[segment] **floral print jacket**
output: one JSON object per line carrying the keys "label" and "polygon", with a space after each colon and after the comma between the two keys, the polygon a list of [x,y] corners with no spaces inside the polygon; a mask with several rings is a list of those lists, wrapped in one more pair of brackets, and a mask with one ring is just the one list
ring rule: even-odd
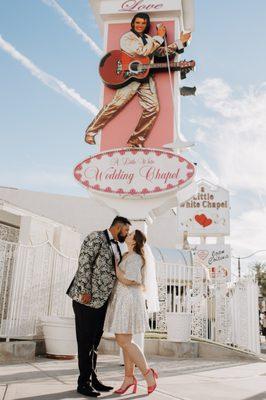
{"label": "floral print jacket", "polygon": [[115,267],[115,260],[110,241],[107,231],[101,231],[97,232],[93,232],[86,237],[82,245],[79,257],[78,269],[73,280],[70,285],[66,293],[74,300],[81,303],[81,298],[82,294],[87,293],[91,294],[92,298],[88,306],[94,308],[101,308],[108,299],[114,286],[116,280]]}

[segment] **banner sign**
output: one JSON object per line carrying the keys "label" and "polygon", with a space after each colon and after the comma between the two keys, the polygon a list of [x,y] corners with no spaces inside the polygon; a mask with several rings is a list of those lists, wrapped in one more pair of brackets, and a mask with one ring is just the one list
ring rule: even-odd
{"label": "banner sign", "polygon": [[109,1],[105,0],[107,1],[102,1],[100,11],[101,14],[110,14],[125,13],[129,12],[133,13],[144,12],[148,13],[152,12],[169,11],[181,10],[181,0],[115,0]]}
{"label": "banner sign", "polygon": [[229,217],[229,192],[223,188],[209,184],[203,180],[198,183],[198,190],[197,194],[187,201],[181,204],[180,205],[178,211],[178,226],[180,231],[187,231],[189,235],[203,236],[228,235],[230,234]]}
{"label": "banner sign", "polygon": [[89,189],[95,191],[121,197],[128,195],[132,197],[137,196],[158,196],[170,191],[180,190],[191,183],[195,174],[195,165],[182,157],[173,153],[157,149],[128,149],[122,149],[112,150],[94,155],[77,165],[74,171],[75,178],[83,185]]}
{"label": "banner sign", "polygon": [[208,267],[211,277],[215,277],[218,271],[222,271],[224,276],[230,280],[231,266],[231,249],[230,245],[222,244],[201,244],[197,245],[191,245],[190,247],[193,257],[194,262],[198,263],[203,264]]}

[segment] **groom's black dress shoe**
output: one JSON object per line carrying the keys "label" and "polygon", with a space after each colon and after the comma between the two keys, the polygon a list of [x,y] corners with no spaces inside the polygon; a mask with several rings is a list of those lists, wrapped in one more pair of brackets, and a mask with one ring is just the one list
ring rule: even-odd
{"label": "groom's black dress shoe", "polygon": [[96,390],[100,392],[106,392],[110,391],[114,389],[113,387],[104,385],[102,382],[100,382],[95,374],[92,374],[91,386]]}
{"label": "groom's black dress shoe", "polygon": [[82,386],[78,386],[77,388],[77,392],[85,396],[92,397],[96,397],[100,396],[100,393],[96,391],[89,385],[84,385]]}

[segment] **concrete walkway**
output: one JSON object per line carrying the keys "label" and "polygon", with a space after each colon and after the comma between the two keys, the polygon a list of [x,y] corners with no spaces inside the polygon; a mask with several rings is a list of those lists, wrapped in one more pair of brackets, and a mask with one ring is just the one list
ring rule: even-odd
{"label": "concrete walkway", "polygon": [[[161,357],[151,357],[150,364],[157,369],[160,375],[158,389],[148,399],[155,400],[179,399],[184,400],[266,400],[266,362],[262,362],[224,360],[219,362],[202,359],[178,360]],[[35,399],[44,400],[80,399],[87,398],[76,394],[77,361],[56,361],[38,357],[34,363],[0,365],[0,400],[9,400],[18,399],[31,400]],[[99,374],[104,382],[118,387],[123,375],[123,368],[118,365],[118,357],[102,355],[99,361]],[[110,399],[142,399],[146,397],[145,382],[140,379],[138,393],[134,395],[117,396],[111,393],[103,395],[99,398]]]}

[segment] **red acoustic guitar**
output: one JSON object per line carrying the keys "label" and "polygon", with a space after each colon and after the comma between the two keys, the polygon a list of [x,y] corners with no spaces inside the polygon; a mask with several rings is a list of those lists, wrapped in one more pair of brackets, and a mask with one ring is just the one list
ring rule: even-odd
{"label": "red acoustic guitar", "polygon": [[[100,75],[103,81],[108,87],[117,88],[125,86],[133,80],[142,81],[147,78],[151,71],[155,70],[158,71],[163,71],[167,70],[167,63],[151,63],[150,57],[140,56],[131,56],[120,50],[113,50],[104,56],[100,63],[99,70]],[[194,69],[195,65],[195,61],[182,61],[178,62],[170,62],[171,71],[182,71],[186,73]]]}

